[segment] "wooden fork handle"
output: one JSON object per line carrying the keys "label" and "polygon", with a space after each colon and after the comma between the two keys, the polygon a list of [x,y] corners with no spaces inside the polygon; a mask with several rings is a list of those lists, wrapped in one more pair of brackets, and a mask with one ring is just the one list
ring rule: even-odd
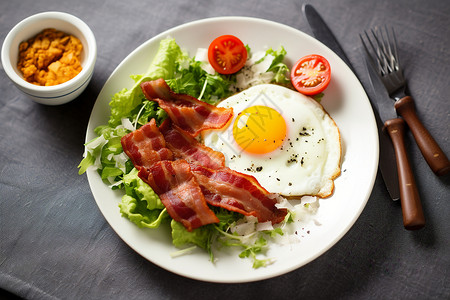
{"label": "wooden fork handle", "polygon": [[384,124],[387,131],[392,140],[395,152],[398,172],[400,193],[400,198],[403,216],[404,227],[409,230],[414,230],[422,228],[425,224],[425,220],[419,195],[412,170],[408,158],[404,142],[405,124],[404,120],[400,117],[395,119],[387,120]]}
{"label": "wooden fork handle", "polygon": [[450,172],[450,162],[445,154],[431,135],[419,119],[416,113],[413,100],[410,96],[407,96],[395,102],[395,108],[398,114],[404,118],[413,134],[417,144],[429,166],[436,175],[440,176]]}

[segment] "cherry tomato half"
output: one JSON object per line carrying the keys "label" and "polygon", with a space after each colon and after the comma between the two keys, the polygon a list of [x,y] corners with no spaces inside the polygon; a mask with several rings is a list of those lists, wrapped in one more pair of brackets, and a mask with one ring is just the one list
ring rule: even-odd
{"label": "cherry tomato half", "polygon": [[291,74],[291,81],[294,87],[301,93],[308,95],[314,95],[322,92],[328,85],[330,81],[331,77],[331,71],[329,62],[323,57],[319,55],[309,55],[298,60],[292,69]]}
{"label": "cherry tomato half", "polygon": [[236,37],[232,35],[224,35],[215,39],[210,45],[208,49],[208,57],[209,61],[212,66],[218,73],[223,74],[231,74],[235,73],[241,69],[245,65],[247,58],[247,50],[244,44]]}

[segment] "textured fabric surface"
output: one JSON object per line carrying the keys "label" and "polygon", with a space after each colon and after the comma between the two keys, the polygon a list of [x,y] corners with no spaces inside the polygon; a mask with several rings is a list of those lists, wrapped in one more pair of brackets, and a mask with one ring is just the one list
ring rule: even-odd
{"label": "textured fabric surface", "polygon": [[[15,88],[2,69],[0,76],[0,289],[27,299],[306,299],[450,299],[450,201],[449,175],[439,178],[432,173],[409,132],[405,138],[428,224],[418,232],[407,232],[402,225],[400,203],[391,201],[379,173],[366,208],[351,230],[330,250],[304,267],[273,279],[243,284],[214,284],[184,278],[157,267],[137,254],[120,239],[106,222],[96,205],[90,190],[86,176],[77,176],[77,166],[82,156],[86,129],[92,107],[100,90],[114,69],[134,49],[150,38],[172,27],[202,18],[234,15],[258,17],[282,23],[312,34],[301,14],[302,0],[270,1],[180,1],[93,1],[22,0],[0,2],[0,38],[2,42],[11,28],[21,20],[35,13],[52,10],[69,12],[83,19],[92,29],[97,39],[98,55],[94,76],[86,90],[79,98],[69,104],[53,107],[39,105],[29,100]],[[396,27],[410,92],[416,100],[417,114],[445,152],[450,155],[449,129],[450,21],[450,2],[438,0],[427,1],[419,0],[342,0],[338,1],[310,0],[333,30],[351,61],[364,86],[368,88],[368,79],[364,71],[358,34],[363,30],[385,23]]]}

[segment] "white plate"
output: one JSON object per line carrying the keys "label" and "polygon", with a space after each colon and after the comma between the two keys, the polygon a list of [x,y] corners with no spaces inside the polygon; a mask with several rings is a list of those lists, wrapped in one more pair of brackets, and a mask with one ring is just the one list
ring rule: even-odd
{"label": "white plate", "polygon": [[299,227],[300,242],[288,245],[271,247],[268,256],[277,259],[272,265],[253,270],[250,259],[240,259],[237,252],[225,252],[217,253],[218,262],[213,263],[209,260],[209,256],[200,249],[189,255],[173,258],[169,255],[177,249],[171,245],[170,233],[168,229],[140,229],[126,218],[121,217],[118,206],[122,195],[122,191],[113,191],[104,184],[96,171],[88,170],[87,175],[92,192],[99,208],[110,225],[123,240],[138,253],[153,263],[165,269],[180,275],[199,280],[230,283],[255,281],[274,277],[294,270],[312,261],[333,246],[349,230],[361,213],[371,193],[376,175],[378,163],[378,139],[375,119],[368,99],[359,81],[341,59],[329,49],[313,38],[293,28],[277,23],[260,19],[241,17],[222,17],[196,21],[176,27],[158,35],[144,43],[129,55],[114,71],[100,93],[93,109],[87,129],[86,142],[95,137],[94,128],[107,122],[110,114],[109,103],[112,95],[125,87],[132,87],[133,81],[128,77],[132,74],[141,74],[145,72],[158,48],[160,40],[169,36],[174,37],[178,44],[194,55],[197,48],[201,47],[206,48],[215,37],[225,34],[232,34],[237,36],[254,51],[271,47],[276,50],[282,44],[287,52],[286,62],[290,68],[296,60],[305,55],[312,54],[321,54],[329,60],[333,74],[331,82],[325,93],[322,103],[339,127],[343,146],[342,173],[335,181],[335,193],[329,198],[320,200],[320,207],[315,217],[315,221]]}

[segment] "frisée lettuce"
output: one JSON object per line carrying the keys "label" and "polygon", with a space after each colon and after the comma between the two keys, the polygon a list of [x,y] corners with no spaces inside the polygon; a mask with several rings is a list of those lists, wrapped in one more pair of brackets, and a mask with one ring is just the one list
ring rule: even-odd
{"label": "fris\u00e9e lettuce", "polygon": [[[79,165],[79,174],[83,174],[89,168],[95,169],[104,181],[113,189],[122,189],[124,193],[119,208],[121,214],[139,227],[156,229],[161,226],[171,226],[173,245],[181,249],[191,249],[192,245],[206,250],[214,261],[213,245],[239,247],[243,250],[239,257],[250,257],[255,268],[271,263],[270,259],[258,256],[263,254],[269,240],[284,233],[280,228],[264,227],[257,228],[254,221],[250,222],[240,214],[215,207],[211,207],[221,222],[214,224],[210,224],[189,232],[179,223],[171,219],[160,199],[150,186],[140,179],[137,170],[123,151],[120,140],[124,135],[137,129],[154,118],[158,125],[168,116],[156,103],[146,99],[140,87],[141,82],[163,78],[174,92],[187,94],[209,103],[214,104],[240,90],[255,84],[272,82],[285,85],[289,85],[288,68],[283,62],[286,51],[281,47],[276,51],[271,49],[250,55],[246,66],[235,75],[222,75],[208,70],[208,61],[203,57],[191,57],[171,38],[161,39],[158,50],[145,74],[131,76],[135,83],[130,89],[124,88],[112,96],[110,103],[111,114],[107,124],[95,128],[97,137],[85,144],[84,158]],[[253,224],[253,229],[250,233],[237,230],[244,223]],[[292,220],[289,212],[284,222]],[[251,50],[247,47],[249,55]]]}

